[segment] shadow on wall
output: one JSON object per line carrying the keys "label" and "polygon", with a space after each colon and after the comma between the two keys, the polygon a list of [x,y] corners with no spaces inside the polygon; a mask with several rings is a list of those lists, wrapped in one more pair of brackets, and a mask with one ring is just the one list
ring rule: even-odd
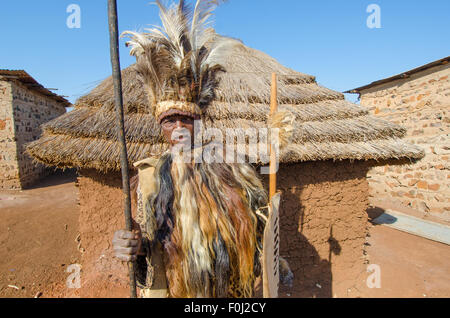
{"label": "shadow on wall", "polygon": [[[294,281],[292,289],[286,286],[280,285],[279,297],[284,298],[288,297],[315,298],[328,298],[332,297],[332,281],[333,277],[331,268],[331,264],[333,255],[339,255],[341,250],[339,243],[333,236],[333,227],[330,228],[330,235],[328,240],[329,248],[328,259],[322,259],[315,248],[302,233],[298,228],[297,224],[289,222],[281,221],[280,230],[281,234],[280,251],[281,255],[287,260],[294,274]],[[283,205],[281,211],[293,208],[297,212],[294,214],[295,220],[300,220],[299,224],[303,226],[304,208],[296,195],[287,192],[283,194]],[[298,247],[295,251],[288,252],[288,242],[295,242]],[[292,206],[297,200],[297,207]],[[280,219],[283,219],[283,212],[281,212]]]}
{"label": "shadow on wall", "polygon": [[[367,210],[368,217],[371,222],[380,216],[385,212],[385,210],[379,207],[369,207]],[[376,223],[372,223],[375,224],[376,226]]]}
{"label": "shadow on wall", "polygon": [[45,173],[43,178],[34,182],[30,185],[23,188],[27,190],[49,187],[60,185],[68,183],[75,182],[77,178],[77,173],[76,169],[64,169],[66,170],[59,169],[47,168],[47,173]]}
{"label": "shadow on wall", "polygon": [[280,297],[306,297],[329,298],[334,296],[333,284],[337,281],[344,281],[348,278],[356,278],[360,270],[357,264],[363,265],[361,260],[367,229],[367,206],[368,188],[366,178],[368,168],[365,163],[351,163],[346,161],[338,163],[328,162],[306,163],[285,166],[281,167],[278,176],[278,187],[282,193],[282,200],[280,210],[280,255],[287,260],[294,274],[294,283],[292,288],[280,286]]}

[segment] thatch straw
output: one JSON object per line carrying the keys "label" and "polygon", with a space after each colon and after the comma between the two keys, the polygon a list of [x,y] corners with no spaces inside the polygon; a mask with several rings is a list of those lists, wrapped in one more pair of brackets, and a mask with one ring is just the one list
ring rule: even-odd
{"label": "thatch straw", "polygon": [[[377,160],[410,158],[415,159],[423,158],[423,151],[417,147],[401,140],[406,131],[399,126],[369,115],[365,108],[346,101],[342,94],[317,85],[314,77],[288,69],[264,53],[239,45],[223,62],[226,72],[220,74],[215,100],[208,107],[205,116],[205,126],[219,128],[225,135],[227,128],[253,128],[266,127],[270,98],[270,74],[275,71],[279,76],[278,91],[280,110],[289,110],[296,116],[292,143],[280,154],[281,163],[332,159]],[[95,168],[101,170],[119,170],[119,149],[116,140],[113,87],[112,79],[108,78],[87,95],[80,98],[77,102],[74,110],[48,123],[43,126],[44,133],[42,137],[28,146],[28,152],[39,161],[52,166]],[[130,164],[149,156],[158,156],[167,149],[158,127],[151,113],[146,94],[132,67],[123,70],[123,90],[125,110],[125,125]]]}

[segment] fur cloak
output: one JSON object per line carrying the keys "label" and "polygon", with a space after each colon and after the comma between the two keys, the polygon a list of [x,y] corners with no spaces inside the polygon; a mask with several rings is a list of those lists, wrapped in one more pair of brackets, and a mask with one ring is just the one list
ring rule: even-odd
{"label": "fur cloak", "polygon": [[[151,288],[158,275],[165,275],[168,296],[180,298],[199,297],[252,297],[255,279],[261,272],[260,257],[265,220],[257,215],[267,211],[267,195],[253,167],[245,163],[234,164],[220,163],[182,163],[174,160],[172,153],[166,153],[157,163],[146,160],[135,165],[139,168],[138,197],[138,218],[145,241],[146,256],[139,259],[138,280],[142,288]],[[151,259],[160,251],[162,255],[163,270],[157,275],[154,266],[156,261]]]}

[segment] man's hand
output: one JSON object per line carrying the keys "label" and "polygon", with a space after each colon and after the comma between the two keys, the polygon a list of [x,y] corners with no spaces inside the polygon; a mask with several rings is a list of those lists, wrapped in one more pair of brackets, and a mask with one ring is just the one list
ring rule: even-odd
{"label": "man's hand", "polygon": [[283,285],[292,288],[294,280],[294,275],[292,272],[288,263],[284,258],[280,256],[279,259],[280,279]]}
{"label": "man's hand", "polygon": [[137,259],[137,255],[140,253],[142,238],[139,230],[135,230],[131,232],[126,230],[120,230],[115,232],[112,242],[115,255],[120,260],[128,262],[130,261],[134,261]]}

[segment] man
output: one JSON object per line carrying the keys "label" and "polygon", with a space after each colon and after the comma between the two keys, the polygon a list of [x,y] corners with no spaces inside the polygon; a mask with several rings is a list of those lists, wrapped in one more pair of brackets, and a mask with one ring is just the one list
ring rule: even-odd
{"label": "man", "polygon": [[[224,69],[217,62],[219,57],[226,53],[228,39],[219,37],[205,27],[214,1],[198,0],[193,13],[181,0],[178,6],[166,8],[158,1],[164,28],[151,30],[144,34],[125,32],[133,37],[129,43],[132,47],[131,53],[137,58],[136,70],[146,88],[153,114],[171,148],[159,160],[147,159],[135,164],[139,171],[136,191],[138,211],[136,219],[140,226],[133,232],[121,230],[114,233],[113,244],[116,256],[123,261],[137,261],[138,267],[137,279],[145,297],[250,297],[254,295],[254,284],[261,271],[260,260],[265,216],[268,202],[266,193],[254,168],[249,163],[202,162],[207,145],[195,145],[194,120],[201,120],[205,110],[214,96],[215,73]],[[286,267],[285,276],[292,279],[292,274]]]}
{"label": "man", "polygon": [[[147,266],[151,264],[152,244],[156,242],[161,245],[169,296],[174,297],[249,297],[253,295],[254,281],[260,273],[259,251],[262,247],[263,221],[258,218],[256,211],[267,205],[267,195],[253,167],[248,164],[204,163],[185,162],[176,159],[177,153],[169,152],[159,160],[153,172],[152,180],[139,180],[139,188],[144,184],[150,184],[154,192],[147,198],[145,214],[155,214],[154,220],[148,215],[144,217],[139,216],[143,236],[138,229],[134,234],[123,230],[117,232],[113,240],[116,256],[125,261],[138,260],[139,277],[141,287],[146,288]],[[194,151],[194,115],[172,109],[160,117],[161,130],[172,148],[182,143],[189,143]],[[155,232],[154,236],[149,238],[149,232]]]}

